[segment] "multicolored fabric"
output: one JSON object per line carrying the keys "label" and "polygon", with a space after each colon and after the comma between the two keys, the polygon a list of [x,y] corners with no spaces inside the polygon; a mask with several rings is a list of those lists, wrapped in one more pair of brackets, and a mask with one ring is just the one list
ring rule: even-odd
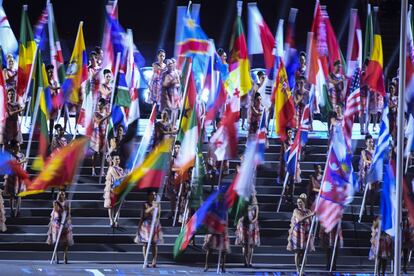
{"label": "multicolored fabric", "polygon": [[[364,190],[367,183],[366,178],[368,172],[371,166],[371,164],[373,156],[373,152],[371,152],[365,149],[361,152],[361,155],[359,163],[359,169],[358,176],[359,186],[362,191]],[[362,152],[364,152],[365,154],[366,159],[370,161],[370,163],[364,162],[363,157],[362,159]]]}
{"label": "multicolored fabric", "polygon": [[[60,207],[59,211],[53,210],[51,213],[51,217],[49,225],[49,229],[47,235],[47,239],[46,243],[50,245],[54,245],[57,241],[61,225],[61,221],[63,213],[63,209]],[[58,243],[64,247],[68,246],[72,246],[74,243],[72,230],[72,226],[70,213],[67,213],[67,216],[63,225],[63,229]],[[68,209],[66,205],[66,201],[58,203],[64,208]]]}
{"label": "multicolored fabric", "polygon": [[[290,251],[296,252],[305,250],[307,241],[309,234],[311,223],[311,219],[309,218],[299,222],[299,218],[310,214],[311,210],[307,209],[301,210],[297,208],[293,212],[289,232],[287,250]],[[313,237],[311,237],[309,248],[310,252],[315,250],[314,246]]]}

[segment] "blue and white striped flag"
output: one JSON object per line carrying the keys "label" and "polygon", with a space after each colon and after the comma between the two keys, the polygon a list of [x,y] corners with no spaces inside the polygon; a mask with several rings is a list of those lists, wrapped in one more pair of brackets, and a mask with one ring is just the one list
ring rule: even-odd
{"label": "blue and white striped flag", "polygon": [[391,137],[389,131],[389,118],[388,120],[389,109],[387,103],[385,101],[381,124],[380,128],[380,132],[378,138],[372,163],[369,171],[367,177],[367,183],[381,182],[383,180],[383,176],[384,158],[388,158],[389,146],[391,141]]}
{"label": "blue and white striped flag", "polygon": [[396,185],[395,172],[393,166],[392,161],[387,163],[385,170],[384,181],[382,185],[381,200],[381,206],[380,204],[382,219],[382,231],[384,231],[388,234],[393,237],[395,236],[396,228],[396,205],[397,207],[396,200]]}

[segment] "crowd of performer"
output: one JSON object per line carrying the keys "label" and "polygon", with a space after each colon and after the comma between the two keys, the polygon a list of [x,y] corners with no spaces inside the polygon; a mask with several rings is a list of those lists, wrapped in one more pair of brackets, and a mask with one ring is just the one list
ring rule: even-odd
{"label": "crowd of performer", "polygon": [[[92,164],[91,176],[106,175],[103,193],[104,206],[108,211],[109,223],[110,227],[118,227],[119,223],[111,198],[114,184],[122,179],[128,172],[124,166],[128,158],[122,150],[125,131],[121,125],[115,126],[114,136],[107,137],[107,133],[111,114],[110,101],[113,91],[112,70],[101,68],[103,52],[98,46],[89,56],[89,78],[98,93],[93,121],[93,132],[90,143]],[[181,88],[181,73],[176,68],[176,61],[172,58],[166,60],[166,51],[160,49],[156,54],[156,61],[152,64],[153,72],[149,85],[149,94],[148,103],[157,105],[158,120],[155,124],[152,146],[154,148],[165,139],[177,134],[177,122],[182,101]],[[367,186],[367,173],[372,163],[374,151],[374,141],[368,130],[368,122],[373,123],[375,133],[385,99],[390,109],[390,123],[391,133],[395,142],[396,134],[397,83],[395,79],[389,84],[389,97],[385,98],[375,93],[369,93],[369,88],[362,83],[361,86],[363,107],[359,115],[361,135],[365,135],[365,147],[361,152],[359,167],[359,184],[362,191],[368,189],[369,214],[374,215],[374,202],[380,188],[379,182]],[[295,263],[299,272],[310,231],[310,222],[313,215],[312,206],[320,190],[323,173],[321,165],[315,164],[313,173],[310,177],[307,194],[302,194],[295,200],[295,186],[302,184],[299,162],[296,175],[289,176],[286,191],[282,198],[290,208],[296,203],[292,216],[288,239],[287,250],[295,253]],[[16,78],[17,72],[13,56],[7,55],[7,67],[3,69],[7,92],[7,115],[4,128],[0,132],[0,143],[22,166],[27,162],[27,158],[21,151],[20,147],[23,143],[20,118],[25,108],[16,100]],[[161,210],[156,192],[149,191],[147,201],[143,204],[135,242],[143,245],[143,255],[147,250],[147,244],[151,245],[152,258],[152,268],[157,266],[157,246],[164,239],[160,222]],[[245,267],[252,267],[254,247],[260,246],[259,215],[259,203],[254,192],[246,213],[237,222],[235,244],[243,248],[244,262]],[[255,135],[259,129],[260,121],[264,113],[269,114],[272,107],[264,107],[264,96],[258,91],[265,81],[265,72],[259,70],[252,90],[241,99],[240,114],[241,128],[247,131],[248,135]],[[64,227],[60,239],[60,244],[64,249],[64,262],[68,261],[68,247],[73,245],[73,238],[69,204],[64,191],[60,191],[53,205],[50,221],[47,243],[53,245],[58,237],[59,227]],[[190,184],[188,180],[176,184],[174,162],[180,151],[180,143],[175,143],[172,157],[171,173],[166,188],[166,195],[171,205],[169,217],[183,224],[187,222],[190,216],[184,213]],[[334,70],[329,75],[328,91],[333,110],[328,116],[329,136],[331,137],[334,126],[341,121],[346,97],[345,83],[346,77],[342,74],[341,64],[338,60],[334,65]],[[309,85],[305,76],[306,66],[306,54],[302,51],[299,55],[300,65],[295,74],[297,84],[293,89],[296,122],[300,121],[305,106],[309,100]],[[390,257],[392,244],[388,235],[379,230],[379,217],[373,222],[372,231],[370,258],[379,258],[379,270],[385,271],[387,261]],[[61,107],[53,111],[49,127],[51,139],[50,152],[54,152],[68,144],[65,135],[67,121],[65,118],[63,126],[57,122],[58,115],[74,109],[78,117],[79,106],[67,108]],[[224,234],[206,234],[203,248],[206,252],[205,272],[207,271],[209,255],[214,249],[222,253],[221,268],[225,272],[226,254],[231,254],[227,229]],[[335,253],[333,269],[343,240],[341,228],[337,226],[329,234],[321,227],[319,233],[320,244],[326,251],[327,270]],[[5,175],[4,193],[10,198],[10,217],[19,216],[19,198],[17,194],[25,188],[18,176]],[[209,152],[205,157],[207,173],[207,181],[213,190],[218,181],[220,172],[229,174],[229,162],[224,162],[224,169],[220,170],[213,154]],[[285,179],[286,169],[285,153],[292,144],[294,134],[299,127],[298,123],[287,128],[287,140],[281,143],[279,174],[279,183]],[[53,66],[46,66],[48,74],[49,86],[53,90],[52,97],[57,97],[61,92],[53,74]],[[0,231],[6,231],[4,202],[0,192]],[[157,209],[155,230],[149,243],[153,213]],[[225,63],[227,55],[221,48],[218,52]],[[405,248],[404,270],[407,265],[407,251],[412,248]],[[314,242],[312,237],[309,247],[310,252],[314,250]],[[66,217],[64,225],[59,224],[64,213]],[[405,223],[404,231],[411,231],[409,224]],[[407,234],[405,239],[411,244],[411,236]],[[219,122],[220,114],[214,124],[215,130]],[[335,238],[338,245],[334,248]],[[82,100],[86,95],[80,95]]]}

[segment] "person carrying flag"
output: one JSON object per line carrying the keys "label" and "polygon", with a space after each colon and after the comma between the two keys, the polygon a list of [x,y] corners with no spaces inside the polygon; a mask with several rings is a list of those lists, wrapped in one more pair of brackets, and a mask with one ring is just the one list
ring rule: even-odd
{"label": "person carrying flag", "polygon": [[100,86],[99,93],[99,97],[105,100],[106,102],[106,112],[108,113],[110,108],[110,104],[112,92],[112,74],[111,70],[107,69],[104,69],[103,72],[104,80],[102,84]]}
{"label": "person carrying flag", "polygon": [[[358,178],[360,189],[363,193],[363,190],[369,187],[366,187],[367,181],[367,175],[370,169],[372,162],[372,161],[374,154],[374,141],[371,135],[367,134],[365,138],[365,142],[366,148],[361,151],[361,154],[359,163],[359,167]],[[375,188],[373,187],[374,183],[372,183],[371,185],[370,192],[371,190],[369,199],[370,203],[370,214],[373,215],[373,198],[372,198],[375,192]]]}
{"label": "person carrying flag", "polygon": [[166,55],[166,53],[164,49],[159,49],[157,52],[157,61],[152,64],[153,70],[152,77],[149,84],[149,88],[150,94],[147,100],[149,104],[155,104],[159,105],[161,97],[162,85],[162,76],[166,70],[166,65],[164,62]]}
{"label": "person carrying flag", "polygon": [[300,79],[298,78],[305,77],[306,79],[306,72],[307,66],[306,62],[307,58],[306,53],[302,51],[299,55],[299,66],[295,73],[295,78],[296,82]]}
{"label": "person carrying flag", "polygon": [[15,67],[15,62],[14,58],[12,54],[8,54],[6,58],[7,63],[7,67],[3,69],[3,73],[6,86],[7,91],[9,89],[11,89],[16,90],[17,78],[17,70]]}
{"label": "person carrying flag", "polygon": [[[287,250],[295,253],[295,263],[298,275],[300,272],[305,249],[308,238],[309,235],[313,234],[309,232],[311,225],[311,219],[314,214],[315,213],[305,207],[307,206],[307,198],[306,194],[301,194],[297,200],[297,208],[294,209],[291,219],[291,222],[289,232]],[[313,238],[311,238],[309,246],[310,251],[315,251],[313,240]]]}
{"label": "person carrying flag", "polygon": [[161,101],[160,99],[161,104],[160,109],[161,107],[161,112],[167,109],[170,111],[170,121],[172,125],[175,125],[176,121],[178,117],[178,113],[180,106],[181,99],[181,95],[180,86],[181,88],[180,79],[180,75],[175,66],[175,60],[171,59],[167,59],[166,62],[167,70],[163,73],[162,78],[162,84]]}
{"label": "person carrying flag", "polygon": [[[68,262],[68,247],[74,244],[72,228],[71,217],[71,212],[69,203],[66,199],[65,192],[61,191],[58,195],[58,199],[53,202],[53,209],[50,216],[49,231],[48,229],[46,243],[49,245],[54,245],[58,242],[60,246],[64,247],[64,263],[67,264]],[[56,252],[56,257],[57,263],[59,263],[58,252]],[[66,216],[63,222],[63,215],[66,211]],[[60,230],[61,226],[63,229],[60,236],[59,235]]]}
{"label": "person carrying flag", "polygon": [[46,70],[48,82],[48,86],[50,90],[50,93],[52,101],[52,108],[49,115],[49,140],[51,141],[53,137],[53,132],[55,120],[58,118],[58,114],[60,110],[62,107],[59,102],[58,99],[60,97],[59,92],[60,94],[60,87],[54,76],[54,66],[50,64],[46,66]]}
{"label": "person carrying flag", "polygon": [[[286,172],[286,165],[287,159],[290,149],[293,144],[294,134],[293,135],[293,130],[291,128],[287,128],[286,132],[287,134],[287,138],[286,140],[282,142],[280,150],[279,181],[282,185],[285,178]],[[287,186],[284,196],[289,204],[293,204],[293,197],[294,191],[293,176],[289,175],[288,185]]]}
{"label": "person carrying flag", "polygon": [[388,89],[389,91],[388,105],[389,109],[389,131],[391,135],[393,141],[397,141],[397,123],[398,97],[396,94],[396,87],[395,83],[391,82]]}
{"label": "person carrying flag", "polygon": [[294,118],[295,124],[295,129],[298,130],[301,124],[301,120],[305,106],[309,101],[309,91],[305,89],[306,78],[304,76],[300,76],[296,82],[297,83],[297,87],[294,91],[293,102],[294,100],[295,112]]}
{"label": "person carrying flag", "polygon": [[152,238],[151,242],[152,260],[152,267],[155,268],[157,259],[157,245],[163,242],[163,233],[161,228],[160,219],[161,209],[156,200],[156,196],[157,196],[155,191],[148,191],[148,200],[143,205],[141,214],[141,218],[138,225],[138,231],[136,236],[134,242],[138,244],[143,244],[143,255],[145,256],[147,250],[147,246],[150,236],[152,219],[154,210],[157,208],[158,212],[155,224],[154,232]]}
{"label": "person carrying flag", "polygon": [[371,245],[369,253],[369,260],[373,260],[377,259],[378,264],[377,268],[376,275],[385,275],[385,273],[387,266],[388,259],[392,258],[393,248],[393,241],[391,236],[381,229],[381,218],[382,217],[378,216],[374,219],[371,230]]}
{"label": "person carrying flag", "polygon": [[114,220],[114,215],[115,209],[111,201],[111,196],[114,185],[118,182],[125,176],[124,171],[120,166],[120,155],[116,152],[112,152],[110,165],[108,169],[105,181],[105,187],[103,196],[104,200],[104,208],[108,209],[108,214],[110,222],[110,227],[118,227],[118,222]]}
{"label": "person carrying flag", "polygon": [[19,122],[19,115],[23,110],[23,109],[16,100],[16,94],[14,88],[9,88],[7,91],[7,112],[6,119],[3,131],[2,130],[3,135],[2,139],[3,139],[0,143],[7,146],[11,141],[15,141],[20,145],[23,141],[22,135]]}
{"label": "person carrying flag", "polygon": [[252,267],[253,251],[255,247],[260,246],[260,235],[258,219],[259,217],[259,208],[257,199],[254,193],[251,198],[248,206],[247,211],[238,221],[235,234],[236,236],[235,245],[241,245],[244,257],[244,263],[245,267]]}
{"label": "person carrying flag", "polygon": [[254,95],[254,98],[252,102],[251,101],[249,116],[249,130],[248,132],[249,136],[252,136],[257,135],[256,134],[259,129],[260,122],[263,112],[262,101],[262,97],[260,93],[256,92]]}
{"label": "person carrying flag", "polygon": [[320,164],[314,164],[314,173],[310,175],[310,176],[307,195],[308,195],[308,201],[307,199],[308,205],[306,207],[311,208],[318,194],[321,187],[321,184],[323,176],[323,172],[322,168]]}

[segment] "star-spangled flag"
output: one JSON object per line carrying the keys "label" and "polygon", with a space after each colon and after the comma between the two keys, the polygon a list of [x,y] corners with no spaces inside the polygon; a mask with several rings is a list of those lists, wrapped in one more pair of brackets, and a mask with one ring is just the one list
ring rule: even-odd
{"label": "star-spangled flag", "polygon": [[351,148],[352,130],[354,119],[361,109],[360,88],[360,84],[361,70],[358,66],[354,72],[351,83],[350,90],[350,94],[347,99],[346,104],[346,108],[344,114],[343,126],[345,139],[347,143],[348,148]]}

